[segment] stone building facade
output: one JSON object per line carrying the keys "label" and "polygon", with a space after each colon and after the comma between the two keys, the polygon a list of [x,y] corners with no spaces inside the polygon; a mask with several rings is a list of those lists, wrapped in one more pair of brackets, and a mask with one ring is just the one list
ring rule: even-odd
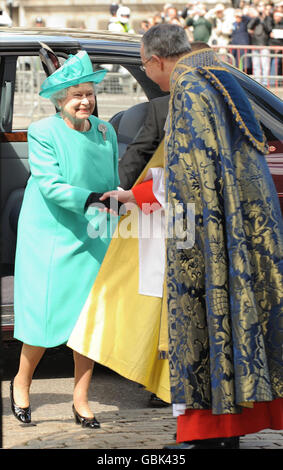
{"label": "stone building facade", "polygon": [[[110,15],[109,8],[113,0],[10,0],[0,0],[0,9],[3,8],[12,16],[14,26],[28,27],[35,26],[37,17],[42,17],[45,27],[58,28],[84,28],[94,30],[100,30],[107,29],[108,22]],[[131,13],[130,24],[137,33],[142,20],[161,12],[164,6],[168,2],[161,0],[124,0],[126,1],[117,0],[117,3],[123,4],[131,9]],[[183,1],[177,0],[171,3],[181,12],[187,3]],[[216,2],[213,0],[206,0],[207,6],[211,6]]]}

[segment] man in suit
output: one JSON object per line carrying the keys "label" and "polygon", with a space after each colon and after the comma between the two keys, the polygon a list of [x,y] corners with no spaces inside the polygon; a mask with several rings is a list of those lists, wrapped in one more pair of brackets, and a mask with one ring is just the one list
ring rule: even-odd
{"label": "man in suit", "polygon": [[[123,189],[127,190],[131,189],[137,179],[147,164],[165,135],[164,127],[167,116],[169,103],[170,94],[150,100],[149,103],[148,112],[144,124],[133,142],[128,146],[126,151],[119,163],[119,170],[120,184]],[[191,43],[191,50],[194,51],[210,48],[207,44],[201,41],[195,41]]]}
{"label": "man in suit", "polygon": [[131,189],[136,180],[152,156],[164,136],[164,127],[168,111],[169,95],[156,98],[150,101],[147,115],[144,124],[133,142],[128,146],[126,151],[119,163],[119,174],[121,187],[126,190]]}

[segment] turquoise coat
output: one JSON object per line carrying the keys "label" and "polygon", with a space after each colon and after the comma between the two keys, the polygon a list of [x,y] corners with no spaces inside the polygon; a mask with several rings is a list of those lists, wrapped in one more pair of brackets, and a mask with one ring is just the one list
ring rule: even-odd
{"label": "turquoise coat", "polygon": [[14,337],[25,343],[36,346],[52,347],[65,343],[69,337],[96,277],[111,238],[111,232],[115,227],[117,219],[95,209],[92,215],[84,212],[85,202],[91,192],[103,192],[117,188],[119,183],[118,170],[118,147],[115,131],[109,123],[103,122],[107,127],[106,140],[98,129],[101,120],[93,116],[90,117],[91,127],[88,132],[80,132],[69,128],[58,113],[31,125],[28,132],[29,156],[31,175],[27,185],[19,220],[15,267],[15,292],[14,297],[15,319]]}

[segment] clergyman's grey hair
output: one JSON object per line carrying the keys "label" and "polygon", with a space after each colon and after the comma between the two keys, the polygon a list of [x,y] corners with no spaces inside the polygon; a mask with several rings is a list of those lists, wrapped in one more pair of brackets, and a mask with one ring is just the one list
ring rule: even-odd
{"label": "clergyman's grey hair", "polygon": [[144,47],[144,53],[147,58],[151,57],[152,55],[156,55],[160,57],[171,57],[178,56],[185,53],[189,53],[191,51],[191,47],[186,33],[183,27],[173,24],[159,24],[152,27],[143,35],[142,40]]}

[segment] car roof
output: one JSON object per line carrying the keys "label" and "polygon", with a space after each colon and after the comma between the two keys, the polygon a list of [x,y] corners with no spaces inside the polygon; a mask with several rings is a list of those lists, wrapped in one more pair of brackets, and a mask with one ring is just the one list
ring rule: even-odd
{"label": "car roof", "polygon": [[69,29],[63,29],[59,30],[48,28],[32,28],[28,29],[20,28],[1,28],[0,35],[0,51],[6,51],[11,53],[22,51],[36,51],[40,49],[40,42],[44,42],[49,46],[54,48],[58,51],[69,52],[74,49],[85,49],[92,53],[100,54],[111,53],[111,55],[118,55],[121,57],[134,57],[140,60],[140,35],[123,33],[118,34],[105,31],[97,31]]}
{"label": "car roof", "polygon": [[74,54],[81,49],[86,50],[95,63],[106,63],[110,58],[112,63],[118,63],[127,67],[134,65],[136,69],[130,71],[142,87],[148,99],[155,98],[164,94],[160,89],[158,85],[151,81],[137,66],[141,64],[140,49],[140,45],[141,35],[135,34],[108,32],[110,31],[97,31],[70,29],[33,28],[27,29],[14,27],[12,28],[1,28],[0,33],[0,53],[10,55],[28,55],[37,54],[43,42],[57,54],[67,55]]}

